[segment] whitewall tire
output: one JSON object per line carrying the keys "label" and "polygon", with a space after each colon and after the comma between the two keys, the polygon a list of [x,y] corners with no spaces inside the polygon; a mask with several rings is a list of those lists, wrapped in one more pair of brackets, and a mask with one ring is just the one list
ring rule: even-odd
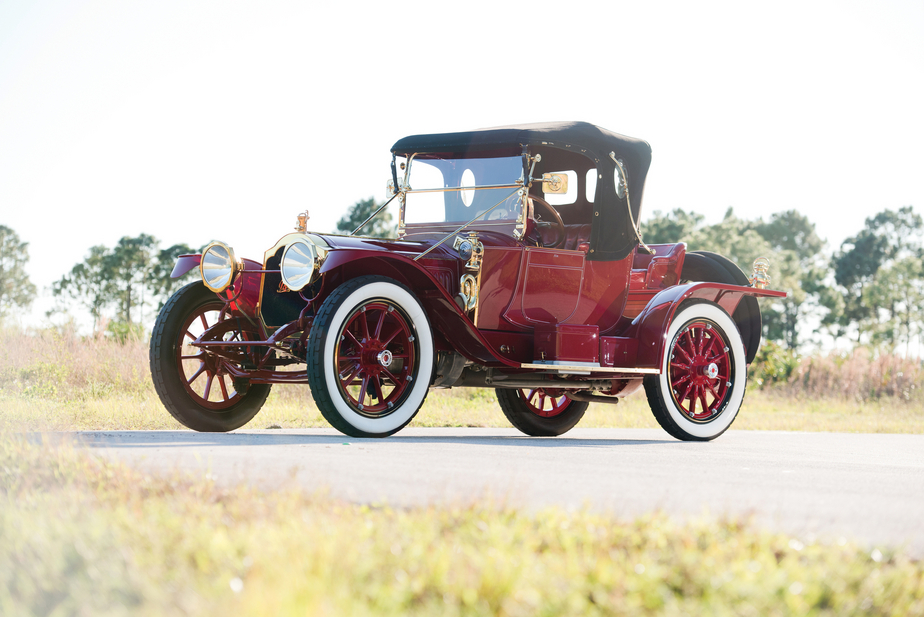
{"label": "whitewall tire", "polygon": [[727,430],[736,417],[744,399],[747,379],[746,355],[740,333],[735,323],[724,310],[714,303],[699,301],[683,305],[674,316],[666,335],[666,345],[660,374],[647,376],[644,385],[652,412],[659,423],[669,434],[680,440],[705,441],[714,439]]}

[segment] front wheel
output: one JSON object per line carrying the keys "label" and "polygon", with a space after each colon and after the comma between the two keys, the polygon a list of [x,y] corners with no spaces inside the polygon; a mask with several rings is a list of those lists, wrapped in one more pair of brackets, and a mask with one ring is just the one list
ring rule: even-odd
{"label": "front wheel", "polygon": [[562,390],[552,389],[536,388],[534,389],[496,389],[496,395],[503,413],[515,428],[530,436],[558,436],[572,429],[581,419],[590,404],[569,399]]}
{"label": "front wheel", "polygon": [[675,314],[665,338],[668,342],[661,365],[661,374],[645,376],[644,385],[651,410],[662,428],[675,438],[687,441],[708,441],[716,438],[729,428],[741,407],[746,387],[747,376],[744,347],[737,327],[729,315],[716,304],[705,302],[696,302],[685,305]]}
{"label": "front wheel", "polygon": [[402,284],[382,276],[363,276],[349,281],[338,288],[322,304],[313,323],[307,352],[309,382],[315,402],[322,414],[334,428],[352,437],[385,437],[398,431],[411,421],[425,400],[434,369],[434,344],[427,315],[416,297]]}
{"label": "front wheel", "polygon": [[[204,331],[216,325],[221,317],[225,304],[199,280],[182,287],[168,300],[158,315],[151,338],[150,355],[150,368],[156,392],[167,410],[174,418],[187,427],[200,432],[223,432],[233,430],[246,424],[260,411],[272,387],[265,384],[253,384],[239,392],[228,372],[229,360],[191,345]],[[224,318],[235,319],[240,327],[233,328],[223,336],[224,340],[255,340],[257,333],[248,331],[249,322],[226,314]]]}

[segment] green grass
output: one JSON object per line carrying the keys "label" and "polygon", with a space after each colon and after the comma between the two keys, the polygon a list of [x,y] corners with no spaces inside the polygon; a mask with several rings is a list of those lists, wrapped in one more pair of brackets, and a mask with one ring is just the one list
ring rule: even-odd
{"label": "green grass", "polygon": [[547,509],[532,513],[492,504],[404,509],[352,505],[294,490],[265,493],[242,487],[221,488],[204,478],[156,478],[90,457],[67,446],[39,445],[9,433],[0,435],[0,612],[4,615],[214,615],[728,615],[912,615],[924,613],[924,564],[885,547],[863,549],[843,540],[827,545],[757,530],[743,522],[708,520],[680,524],[658,514],[633,520],[618,520],[602,514]]}

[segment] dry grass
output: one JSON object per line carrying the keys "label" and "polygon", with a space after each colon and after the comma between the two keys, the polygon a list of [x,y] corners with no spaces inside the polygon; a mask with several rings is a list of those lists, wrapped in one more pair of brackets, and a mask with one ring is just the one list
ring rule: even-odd
{"label": "dry grass", "polygon": [[914,403],[924,406],[924,363],[918,359],[911,359],[891,354],[874,354],[866,349],[858,349],[848,354],[834,354],[806,358],[801,361],[791,378],[785,385],[785,392],[793,397],[808,399],[822,399],[831,398],[857,402],[884,400]]}
{"label": "dry grass", "polygon": [[[108,339],[85,338],[51,331],[32,335],[9,329],[0,332],[0,426],[37,430],[182,429],[162,407],[149,380],[147,343],[133,340],[121,345]],[[789,378],[760,389],[753,377],[744,406],[733,429],[924,433],[924,372],[920,363],[892,356],[873,356],[860,350],[852,355],[809,358],[793,364]],[[491,390],[481,389],[433,390],[411,426],[509,427]],[[247,428],[304,428],[328,426],[314,405],[307,386],[276,386],[264,408]],[[584,427],[631,428],[657,428],[642,390],[615,406],[592,404],[580,426]]]}

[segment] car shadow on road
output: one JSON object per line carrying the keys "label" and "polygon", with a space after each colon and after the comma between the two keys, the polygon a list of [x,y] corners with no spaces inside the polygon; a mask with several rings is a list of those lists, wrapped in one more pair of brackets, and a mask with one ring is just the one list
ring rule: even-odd
{"label": "car shadow on road", "polygon": [[59,434],[63,439],[68,434],[84,447],[99,448],[176,448],[206,446],[280,446],[284,445],[327,446],[371,445],[387,447],[391,445],[422,444],[444,445],[448,444],[467,445],[522,446],[547,448],[632,446],[662,444],[683,444],[673,439],[578,438],[562,437],[553,438],[495,435],[488,436],[408,435],[395,435],[385,439],[363,438],[354,438],[333,434],[267,433],[201,433],[182,431],[84,431],[75,433]]}

